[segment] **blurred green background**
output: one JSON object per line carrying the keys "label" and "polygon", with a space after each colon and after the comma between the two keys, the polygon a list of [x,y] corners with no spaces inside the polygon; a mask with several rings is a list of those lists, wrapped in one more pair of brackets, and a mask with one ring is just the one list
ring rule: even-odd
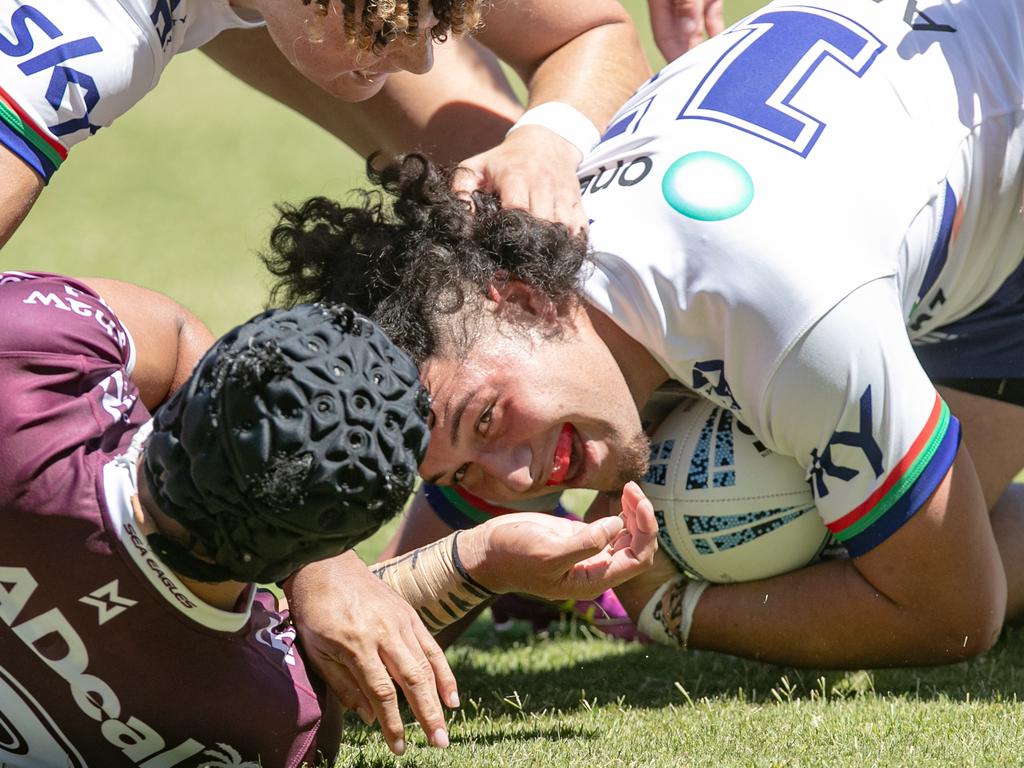
{"label": "blurred green background", "polygon": [[[155,91],[129,113],[76,148],[42,196],[24,225],[0,254],[0,267],[111,277],[135,282],[167,293],[193,310],[218,334],[261,309],[269,283],[254,252],[262,247],[274,219],[273,204],[322,194],[341,197],[363,181],[361,158],[323,130],[235,80],[197,51],[175,58]],[[646,0],[627,0],[655,67],[663,63],[650,38]],[[756,3],[733,0],[727,8],[730,19]]]}

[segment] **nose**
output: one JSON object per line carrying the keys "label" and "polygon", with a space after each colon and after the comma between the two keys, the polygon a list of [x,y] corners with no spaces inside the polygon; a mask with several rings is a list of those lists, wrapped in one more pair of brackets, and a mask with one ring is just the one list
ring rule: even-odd
{"label": "nose", "polygon": [[532,453],[528,445],[522,444],[513,448],[505,448],[489,451],[485,450],[478,456],[478,462],[482,475],[483,484],[488,486],[495,484],[502,489],[513,494],[525,493],[531,490],[534,484],[533,473],[530,464]]}

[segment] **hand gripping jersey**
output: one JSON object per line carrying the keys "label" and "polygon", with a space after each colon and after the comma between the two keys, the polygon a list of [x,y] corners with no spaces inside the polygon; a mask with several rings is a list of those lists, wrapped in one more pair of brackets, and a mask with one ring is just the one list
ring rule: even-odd
{"label": "hand gripping jersey", "polygon": [[311,681],[293,644],[296,633],[269,593],[248,591],[235,611],[222,611],[201,601],[150,551],[131,508],[140,448],[148,432],[148,415],[131,380],[133,346],[125,329],[101,299],[80,282],[55,276],[0,273],[0,469],[0,764],[12,768],[44,766],[99,767],[297,766],[317,759],[316,745],[321,729],[320,685]]}
{"label": "hand gripping jersey", "polygon": [[1024,160],[1024,5],[993,0],[816,0],[807,3],[773,2],[675,62],[646,84],[617,114],[604,138],[581,168],[581,182],[598,264],[585,286],[589,300],[648,348],[670,375],[737,415],[771,450],[794,457],[806,468],[822,518],[853,555],[862,554],[888,537],[922,505],[948,471],[957,448],[959,428],[916,357],[912,341],[940,340],[1003,297],[1001,305],[981,323],[1004,324],[1017,343],[978,362],[992,368],[973,375],[999,375],[1000,366],[1024,373],[1022,281]]}
{"label": "hand gripping jersey", "polygon": [[201,46],[227,28],[261,26],[262,20],[256,17],[244,18],[224,0],[0,0],[0,143],[21,158],[48,182],[72,146],[112,123],[155,87],[173,55]]}

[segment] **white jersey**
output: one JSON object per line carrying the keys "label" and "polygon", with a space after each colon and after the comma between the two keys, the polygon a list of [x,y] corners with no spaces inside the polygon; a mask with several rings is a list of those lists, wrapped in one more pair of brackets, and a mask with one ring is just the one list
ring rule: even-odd
{"label": "white jersey", "polygon": [[0,142],[48,181],[72,147],[129,110],[155,87],[173,55],[201,46],[225,29],[262,26],[262,18],[233,9],[227,0],[0,0]]}
{"label": "white jersey", "polygon": [[944,477],[956,452],[960,430],[915,355],[911,339],[925,340],[986,304],[1019,271],[1024,251],[1024,218],[1020,214],[1024,176],[1024,4],[1002,0],[817,0],[803,4],[773,2],[673,63],[641,88],[616,116],[602,142],[581,167],[581,184],[598,266],[585,285],[588,299],[649,350],[670,375],[736,414],[770,449],[794,457],[806,468],[824,521],[855,556],[882,542],[920,507]]}

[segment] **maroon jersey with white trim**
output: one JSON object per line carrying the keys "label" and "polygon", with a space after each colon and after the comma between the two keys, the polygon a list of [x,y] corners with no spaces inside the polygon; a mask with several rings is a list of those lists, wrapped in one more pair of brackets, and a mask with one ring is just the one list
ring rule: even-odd
{"label": "maroon jersey with white trim", "polygon": [[140,449],[149,429],[149,416],[130,378],[134,346],[128,333],[104,302],[84,284],[64,277],[0,272],[0,625],[0,764],[7,766],[141,766],[148,768],[216,766],[297,766],[317,759],[316,744],[321,727],[321,685],[310,680],[294,646],[294,630],[269,593],[248,591],[234,611],[219,610],[198,599],[150,550],[135,523],[131,506]]}

